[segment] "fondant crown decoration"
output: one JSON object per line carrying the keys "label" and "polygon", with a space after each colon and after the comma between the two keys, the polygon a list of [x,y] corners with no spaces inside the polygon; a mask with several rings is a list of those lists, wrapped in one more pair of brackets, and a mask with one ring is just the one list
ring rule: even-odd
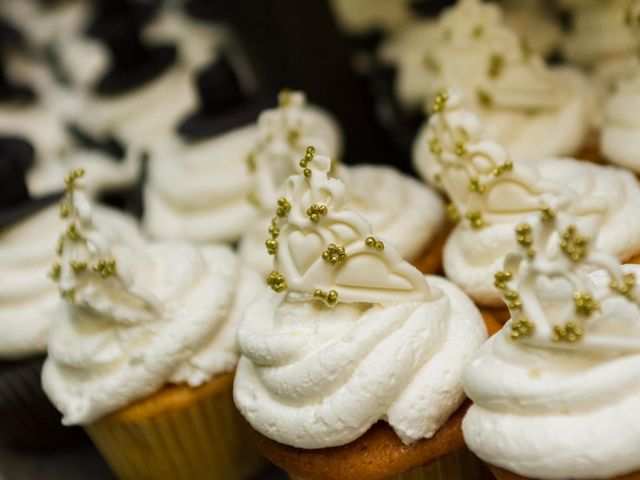
{"label": "fondant crown decoration", "polygon": [[266,245],[268,252],[275,256],[274,269],[266,281],[276,293],[288,290],[288,298],[293,301],[320,300],[330,306],[340,303],[392,304],[411,301],[422,301],[434,297],[423,275],[404,260],[396,249],[374,235],[369,224],[362,216],[348,208],[345,183],[331,176],[332,160],[328,157],[316,154],[315,147],[308,147],[299,163],[302,171],[288,178],[285,185],[285,195],[277,201],[276,214],[272,221]]}
{"label": "fondant crown decoration", "polygon": [[[640,298],[635,274],[625,273],[615,257],[591,247],[592,239],[582,234],[569,217],[548,208],[531,221],[516,226],[516,239],[520,248],[505,259],[504,270],[495,274],[495,285],[501,291],[512,316],[510,332],[512,340],[538,346],[551,346],[555,348],[589,348],[603,351],[624,350],[637,351],[640,347],[640,342],[619,336],[619,327],[610,328],[605,324],[615,319],[615,313],[621,309],[613,303],[624,301],[640,306]],[[595,269],[602,269],[608,277],[608,282],[596,282],[587,272]],[[590,329],[597,332],[590,335]]]}
{"label": "fondant crown decoration", "polygon": [[455,81],[454,87],[462,89],[466,100],[476,107],[525,109],[530,110],[553,108],[562,100],[557,81],[548,71],[542,58],[533,54],[528,44],[505,24],[500,9],[495,5],[477,0],[462,0],[442,14],[436,23],[434,30],[437,39],[425,45],[423,66],[431,76],[431,99],[437,89],[448,86]]}
{"label": "fondant crown decoration", "polygon": [[428,156],[429,170],[434,178],[444,189],[452,202],[449,211],[454,219],[462,218],[469,222],[471,228],[480,229],[489,224],[512,222],[526,214],[537,211],[547,206],[564,209],[573,215],[605,213],[606,207],[582,198],[564,185],[541,179],[535,169],[512,163],[506,149],[486,137],[478,116],[462,107],[461,94],[452,90],[439,92],[435,99],[427,129]]}
{"label": "fondant crown decoration", "polygon": [[254,204],[268,210],[280,195],[284,181],[295,171],[299,158],[303,156],[307,145],[313,144],[323,151],[327,149],[323,139],[316,135],[315,122],[305,110],[306,102],[305,94],[297,91],[283,90],[278,95],[279,107],[264,111],[260,116],[258,122],[258,138],[252,151],[248,155],[247,160],[248,170],[253,173],[255,189],[250,199]]}
{"label": "fondant crown decoration", "polygon": [[150,320],[157,316],[161,309],[158,300],[144,288],[138,285],[133,278],[125,274],[119,267],[108,240],[94,224],[89,200],[84,187],[80,180],[84,175],[84,170],[78,169],[70,172],[65,179],[66,187],[66,194],[60,205],[60,217],[66,221],[66,230],[59,238],[56,250],[59,261],[53,265],[49,275],[58,285],[62,297],[69,303],[84,307],[102,314],[110,314],[121,321],[125,322]]}

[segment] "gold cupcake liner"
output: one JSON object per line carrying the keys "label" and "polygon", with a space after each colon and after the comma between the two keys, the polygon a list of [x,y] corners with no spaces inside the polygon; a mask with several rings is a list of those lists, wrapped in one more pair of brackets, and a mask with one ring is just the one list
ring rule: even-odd
{"label": "gold cupcake liner", "polygon": [[[384,480],[493,480],[493,476],[485,464],[481,461],[466,448],[456,452],[452,453],[426,465],[396,475],[385,477]],[[290,480],[323,480],[321,479],[311,479],[300,477],[293,475],[289,475]]]}
{"label": "gold cupcake liner", "polygon": [[226,374],[197,389],[191,389],[186,386],[168,387],[151,397],[106,417],[86,427],[87,432],[116,475],[123,479],[181,479],[216,478],[234,480],[246,479],[264,469],[265,463],[247,439],[248,429],[234,406],[232,395],[233,374]]}

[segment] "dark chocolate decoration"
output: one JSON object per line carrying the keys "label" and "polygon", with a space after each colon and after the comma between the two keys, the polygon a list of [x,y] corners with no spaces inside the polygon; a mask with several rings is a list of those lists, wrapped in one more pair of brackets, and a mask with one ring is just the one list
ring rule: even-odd
{"label": "dark chocolate decoration", "polygon": [[188,0],[184,6],[185,11],[192,17],[197,19],[209,21],[220,21],[224,19],[225,9],[223,0]]}
{"label": "dark chocolate decoration", "polygon": [[67,130],[78,144],[84,148],[90,150],[97,150],[102,152],[117,160],[123,160],[125,156],[125,149],[122,143],[120,142],[114,137],[110,135],[100,138],[95,136],[88,132],[79,125],[75,123],[67,124]]}
{"label": "dark chocolate decoration", "polygon": [[225,132],[254,122],[262,110],[276,106],[276,94],[260,95],[249,98],[245,97],[236,74],[228,60],[223,56],[221,56],[198,73],[196,82],[200,103],[198,110],[190,115],[179,124],[178,129],[179,134],[189,140],[199,140],[217,135]]}
{"label": "dark chocolate decoration", "polygon": [[0,104],[9,102],[14,103],[29,103],[35,100],[36,96],[33,90],[27,86],[14,83],[7,75],[5,68],[5,56],[9,48],[13,48],[21,46],[24,41],[20,32],[4,18],[0,17]]}
{"label": "dark chocolate decoration", "polygon": [[141,29],[156,12],[157,6],[150,3],[135,2],[128,0],[99,0],[97,4],[94,18],[87,31],[90,36],[100,39],[105,43],[111,54],[112,63],[106,74],[100,79],[94,87],[96,93],[104,95],[115,95],[133,90],[155,79],[172,66],[178,54],[175,46],[169,44],[157,45],[148,45],[142,41]]}
{"label": "dark chocolate decoration", "polygon": [[411,8],[414,13],[419,16],[424,17],[435,17],[439,15],[444,9],[455,4],[455,0],[413,0],[411,3]]}
{"label": "dark chocolate decoration", "polygon": [[0,229],[4,228],[52,204],[61,197],[61,193],[50,194],[36,199],[30,197],[26,184],[25,177],[27,169],[33,164],[35,152],[32,146],[26,141],[18,137],[0,137]]}

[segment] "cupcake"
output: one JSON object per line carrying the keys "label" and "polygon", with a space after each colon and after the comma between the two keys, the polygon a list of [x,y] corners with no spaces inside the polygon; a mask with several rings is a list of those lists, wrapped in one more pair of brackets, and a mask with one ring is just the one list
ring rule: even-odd
{"label": "cupcake", "polygon": [[158,139],[169,135],[180,118],[196,104],[195,92],[191,85],[189,68],[174,44],[148,42],[142,35],[143,28],[153,17],[155,9],[152,5],[128,0],[98,2],[87,31],[90,36],[99,40],[109,51],[111,63],[102,71],[86,96],[81,112],[75,120],[76,129],[82,130],[87,136],[96,138],[113,137],[124,145],[126,151],[141,152]]}
{"label": "cupcake", "polygon": [[[596,229],[582,230],[572,218],[557,212],[527,219],[515,234],[519,245],[506,259],[500,275],[504,291],[515,292],[521,302],[511,308],[511,319],[504,329],[485,344],[465,369],[463,380],[465,391],[473,402],[463,421],[464,440],[470,449],[490,465],[497,479],[607,479],[630,480],[640,477],[638,391],[635,387],[638,378],[640,338],[640,291],[637,280],[640,270],[637,265],[620,266],[615,257],[595,247]],[[521,237],[520,230],[526,227],[530,233],[526,240]]]}
{"label": "cupcake", "polygon": [[[55,204],[61,195],[57,193],[35,198],[30,198],[24,178],[24,168],[32,161],[33,151],[29,144],[16,138],[0,138],[0,286],[0,323],[3,333],[0,337],[0,421],[3,437],[7,437],[12,443],[33,448],[59,446],[81,438],[78,429],[64,429],[60,423],[60,415],[47,399],[40,386],[40,374],[46,351],[47,337],[58,303],[58,296],[54,284],[46,278],[47,271],[54,258],[55,236],[50,235],[58,226],[59,209]],[[96,209],[96,216],[117,233],[109,238],[137,239],[138,229],[132,220],[116,212],[101,207]]]}
{"label": "cupcake", "polygon": [[[405,54],[399,51],[396,95],[407,108],[417,108],[431,103],[439,91],[445,88],[456,88],[464,94],[465,106],[477,113],[483,121],[490,136],[503,143],[510,153],[517,157],[537,158],[550,155],[573,155],[587,147],[590,133],[595,123],[595,93],[587,78],[575,69],[567,67],[550,67],[505,25],[500,9],[494,4],[484,3],[478,0],[460,0],[457,4],[442,13],[433,27],[424,33],[418,47],[412,44]],[[426,125],[418,136],[418,145],[424,138]]]}
{"label": "cupcake", "polygon": [[64,425],[82,425],[119,478],[190,478],[203,472],[214,472],[222,478],[245,478],[259,469],[262,463],[244,443],[240,420],[233,408],[232,391],[233,372],[238,355],[234,339],[237,320],[245,306],[262,287],[258,277],[242,266],[228,247],[213,245],[201,248],[182,243],[146,243],[128,245],[111,242],[104,224],[95,217],[77,172],[72,172],[68,180],[67,194],[61,208],[65,215],[66,227],[59,250],[61,256],[51,271],[64,301],[54,315],[42,377],[44,391],[62,414]]}
{"label": "cupcake", "polygon": [[255,122],[260,112],[274,102],[271,96],[246,96],[232,67],[226,57],[220,56],[198,74],[197,85],[200,101],[200,107],[190,114],[178,125],[174,134],[150,148],[148,171],[144,189],[144,227],[152,237],[163,239],[182,239],[197,242],[236,242],[245,230],[254,212],[248,200],[251,184],[245,160],[258,137],[258,129]]}
{"label": "cupcake", "polygon": [[475,479],[481,475],[460,439],[459,420],[466,407],[461,385],[462,367],[488,336],[480,315],[474,305],[458,288],[440,277],[426,276],[403,260],[399,252],[383,238],[376,235],[364,217],[348,207],[347,186],[333,175],[332,160],[309,147],[301,165],[301,172],[288,179],[270,228],[271,246],[275,251],[274,269],[266,279],[273,292],[264,292],[245,312],[237,336],[241,354],[234,385],[234,397],[237,408],[253,428],[262,454],[293,477],[310,480],[408,478]]}
{"label": "cupcake", "polygon": [[[272,260],[266,247],[264,233],[269,226],[273,207],[282,194],[287,176],[295,172],[306,153],[305,145],[315,144],[319,151],[328,152],[333,158],[339,154],[339,135],[334,123],[330,122],[305,105],[305,96],[299,92],[284,92],[280,97],[279,109],[263,112],[258,121],[259,137],[249,155],[249,165],[253,172],[254,186],[251,196],[256,206],[256,217],[240,241],[239,252],[249,265],[264,274],[270,272]],[[447,229],[444,206],[438,193],[390,167],[366,165],[344,166],[336,162],[334,166],[336,175],[347,184],[351,192],[350,206],[368,219],[376,230],[398,249],[400,253],[428,272],[439,271],[441,259],[441,232]]]}
{"label": "cupcake", "polygon": [[635,52],[637,43],[632,33],[626,28],[628,0],[561,0],[560,5],[565,8],[569,15],[571,28],[562,43],[562,52],[568,60],[586,69],[602,82],[604,86],[611,86],[624,71],[629,59]]}
{"label": "cupcake", "polygon": [[503,147],[485,134],[480,118],[463,108],[459,93],[447,90],[437,97],[429,124],[419,149],[422,153],[416,159],[416,166],[423,176],[442,186],[451,201],[449,211],[459,221],[446,241],[443,259],[445,274],[483,307],[498,308],[504,313],[500,292],[494,285],[494,273],[501,269],[504,257],[516,246],[512,231],[525,215],[557,207],[575,217],[579,228],[592,227],[601,231],[595,246],[625,261],[635,262],[634,257],[640,253],[640,222],[636,213],[640,207],[640,185],[633,175],[621,169],[563,158],[544,158],[534,161],[514,161]]}

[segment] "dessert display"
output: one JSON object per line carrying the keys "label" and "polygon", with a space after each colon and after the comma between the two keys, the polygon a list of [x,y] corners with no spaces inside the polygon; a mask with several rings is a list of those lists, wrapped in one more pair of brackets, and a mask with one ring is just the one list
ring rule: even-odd
{"label": "dessert display", "polygon": [[[305,96],[300,92],[285,92],[280,94],[280,105],[278,109],[264,112],[258,122],[259,137],[248,157],[254,180],[252,198],[257,207],[257,219],[249,225],[240,243],[240,254],[248,264],[264,274],[270,271],[272,250],[265,246],[264,232],[269,226],[272,215],[272,207],[281,195],[286,178],[299,169],[300,159],[306,155],[306,145],[314,145],[319,152],[324,152],[333,158],[339,155],[339,134],[334,123],[327,123],[323,117],[305,107]],[[335,162],[334,173],[347,184],[350,191],[350,207],[365,216],[377,232],[395,246],[405,256],[427,273],[437,272],[441,264],[441,241],[444,236],[437,233],[446,226],[444,204],[436,193],[413,179],[389,167],[366,165],[345,166]],[[379,193],[394,191],[392,198]]]}
{"label": "dessert display", "polygon": [[[375,233],[365,218],[349,208],[347,186],[332,175],[332,160],[310,145],[301,161],[299,173],[288,178],[271,224],[269,246],[275,250],[274,270],[266,278],[273,292],[265,292],[245,312],[237,337],[242,356],[235,377],[234,396],[237,407],[263,440],[258,441],[265,456],[289,472],[291,477],[308,479],[385,478],[413,469],[446,470],[446,463],[437,462],[442,457],[454,454],[453,469],[439,478],[478,478],[478,470],[463,467],[473,466],[455,432],[463,400],[461,376],[465,362],[488,336],[479,312],[461,290],[440,277],[425,276],[401,258],[400,252]],[[365,463],[358,452],[359,441],[367,442],[379,429],[386,430]],[[351,453],[333,455],[331,448],[343,446]],[[385,419],[389,425],[376,423]]]}
{"label": "dessert display", "polygon": [[186,480],[625,480],[640,478],[636,376],[640,247],[640,0],[355,0],[254,2],[243,0],[0,0],[0,479],[60,478]]}
{"label": "dessert display", "polygon": [[640,223],[636,214],[640,206],[640,184],[629,171],[565,158],[544,158],[533,161],[515,161],[502,146],[488,137],[479,118],[463,107],[460,94],[453,91],[443,91],[436,98],[416,166],[423,176],[443,188],[451,201],[449,213],[459,221],[448,238],[444,250],[443,263],[446,276],[457,284],[479,304],[486,307],[499,307],[502,303],[500,292],[495,286],[494,273],[499,270],[505,257],[516,245],[512,230],[528,213],[558,209],[575,216],[578,227],[598,228],[597,247],[625,261],[635,262],[640,250]]}
{"label": "dessert display", "polygon": [[[40,373],[46,352],[48,334],[54,319],[58,304],[58,296],[55,286],[47,277],[46,273],[55,257],[56,237],[50,233],[56,230],[59,222],[58,193],[31,198],[24,179],[25,169],[33,160],[33,150],[29,144],[17,138],[0,137],[0,283],[1,287],[0,298],[0,324],[3,332],[0,336],[0,420],[2,436],[22,446],[44,448],[78,439],[78,431],[61,428],[60,417],[44,395],[40,386]],[[96,217],[113,230],[110,240],[137,239],[139,235],[135,223],[125,215],[103,207],[96,207]]]}
{"label": "dessert display", "polygon": [[242,440],[241,426],[233,409],[231,388],[237,353],[234,338],[236,321],[262,284],[255,274],[241,265],[228,247],[215,245],[199,247],[177,242],[125,244],[109,241],[110,227],[95,217],[82,183],[82,171],[72,171],[67,178],[67,190],[61,206],[65,224],[52,274],[64,303],[54,314],[42,378],[44,391],[62,414],[64,425],[83,425],[118,477],[187,478],[192,471],[217,471],[225,478],[243,478],[259,469],[262,463],[250,448],[235,449]]}
{"label": "dessert display", "polygon": [[[638,335],[640,331],[640,312],[637,265],[620,265],[618,259],[596,247],[598,229],[578,227],[578,222],[561,212],[548,211],[527,219],[513,232],[518,241],[517,249],[505,258],[503,269],[495,275],[509,303],[511,319],[502,331],[487,342],[468,365],[464,374],[464,389],[473,402],[463,421],[464,439],[470,449],[490,465],[497,479],[638,479],[640,464],[636,408],[637,402]],[[530,232],[525,240],[521,232],[525,228]],[[519,298],[517,304],[512,301],[514,294]]]}

